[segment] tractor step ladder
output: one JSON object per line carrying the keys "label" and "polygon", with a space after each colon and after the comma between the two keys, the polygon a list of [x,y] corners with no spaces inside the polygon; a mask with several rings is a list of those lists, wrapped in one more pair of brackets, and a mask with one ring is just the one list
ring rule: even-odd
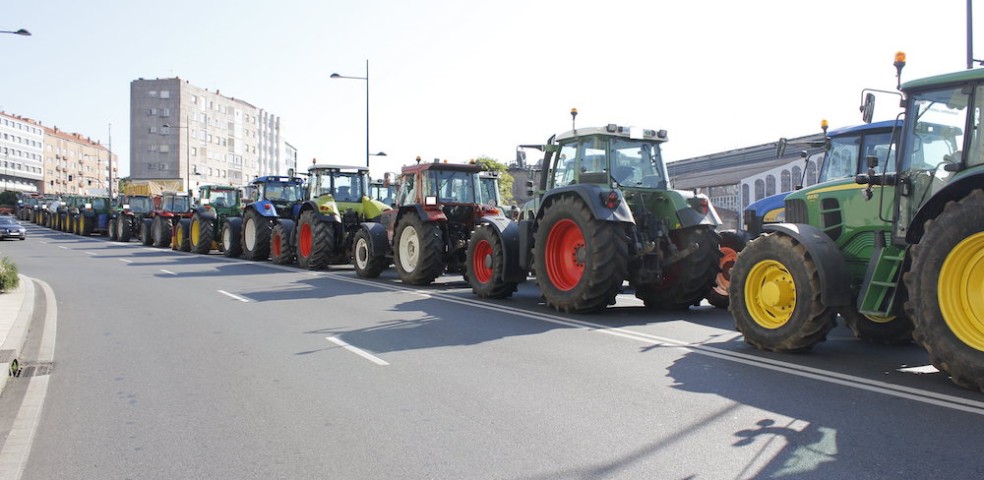
{"label": "tractor step ladder", "polygon": [[863,314],[869,316],[888,317],[894,315],[897,292],[899,287],[901,268],[905,259],[905,249],[886,244],[883,233],[875,235],[875,245],[858,300],[858,311]]}

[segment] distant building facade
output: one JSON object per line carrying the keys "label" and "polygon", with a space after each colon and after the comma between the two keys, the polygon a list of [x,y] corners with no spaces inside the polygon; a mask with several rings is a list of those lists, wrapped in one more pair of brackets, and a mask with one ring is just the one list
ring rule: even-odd
{"label": "distant building facade", "polygon": [[111,185],[114,193],[118,184],[118,156],[111,153],[108,148],[98,142],[80,134],[61,131],[56,127],[52,128],[44,127],[44,179],[41,194],[108,196]]}
{"label": "distant building facade", "polygon": [[188,191],[195,191],[199,185],[210,184],[243,185],[261,175],[276,174],[282,167],[285,175],[280,119],[240,99],[222,96],[218,90],[214,92],[193,85],[179,78],[139,79],[131,82],[131,101],[130,171],[133,180],[180,180]]}
{"label": "distant building facade", "polygon": [[36,121],[0,111],[0,182],[0,191],[13,191],[21,193],[43,193],[44,168],[43,159],[44,131],[42,126]]}
{"label": "distant building facade", "polygon": [[[815,184],[817,179],[818,165],[824,155],[821,148],[806,149],[806,157],[802,156],[802,151],[789,147],[782,157],[777,157],[776,143],[767,143],[668,163],[667,167],[673,189],[695,190],[708,196],[722,218],[724,228],[740,228],[741,213],[749,204],[775,194],[794,190],[798,185],[807,186]],[[822,135],[817,134],[789,139],[790,144],[804,143],[822,139]]]}

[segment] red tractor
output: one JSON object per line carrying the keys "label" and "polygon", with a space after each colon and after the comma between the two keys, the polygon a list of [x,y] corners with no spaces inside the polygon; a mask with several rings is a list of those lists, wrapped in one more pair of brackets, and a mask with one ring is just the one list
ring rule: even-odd
{"label": "red tractor", "polygon": [[375,278],[392,262],[396,267],[400,279],[405,283],[415,285],[427,285],[446,272],[464,274],[468,241],[477,222],[484,217],[502,214],[496,206],[482,204],[479,175],[482,170],[480,166],[472,164],[420,163],[418,158],[418,164],[404,167],[399,178],[399,188],[393,210],[383,211],[376,222],[363,222],[355,236],[353,250],[353,264],[358,275],[365,278]]}

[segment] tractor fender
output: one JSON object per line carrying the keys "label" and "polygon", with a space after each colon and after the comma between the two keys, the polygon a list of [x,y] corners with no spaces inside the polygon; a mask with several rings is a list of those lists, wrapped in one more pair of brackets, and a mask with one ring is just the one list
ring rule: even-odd
{"label": "tractor fender", "polygon": [[487,216],[480,219],[479,224],[487,225],[494,230],[499,237],[502,245],[504,270],[503,275],[505,281],[514,282],[520,282],[526,279],[528,275],[528,270],[523,268],[520,262],[520,232],[518,224],[500,215],[495,216]]}
{"label": "tractor fender", "polygon": [[241,231],[242,221],[242,217],[229,217],[227,218],[226,218],[225,222],[230,224],[233,228],[235,228],[240,229],[236,231]]}
{"label": "tractor fender", "polygon": [[288,239],[288,245],[296,245],[297,234],[296,229],[296,224],[293,220],[285,219],[281,219],[277,222],[281,227],[287,231]]}
{"label": "tractor fender", "polygon": [[210,220],[215,220],[217,217],[217,211],[212,208],[205,209],[207,208],[197,208],[196,211],[200,218]]}
{"label": "tractor fender", "polygon": [[577,184],[554,189],[546,193],[540,201],[537,213],[537,218],[542,218],[544,207],[550,204],[552,199],[573,195],[580,197],[590,210],[596,219],[613,222],[635,223],[632,213],[620,190],[614,190],[619,199],[618,205],[613,209],[609,209],[602,204],[602,199],[608,196],[612,190],[606,186],[595,184]]}
{"label": "tractor fender", "polygon": [[253,210],[257,212],[260,216],[274,218],[278,217],[277,208],[268,200],[260,200],[250,204],[247,208],[247,210]]}
{"label": "tractor fender", "polygon": [[309,201],[301,206],[296,215],[296,219],[299,220],[302,214],[307,211],[312,211],[319,222],[330,222],[341,223],[341,216],[337,213],[329,214],[325,214],[321,212],[316,203]]}
{"label": "tractor fender", "polygon": [[984,181],[984,172],[968,175],[953,181],[936,193],[922,205],[913,217],[906,233],[906,241],[910,244],[918,243],[923,235],[925,222],[938,216],[943,210],[946,204],[952,200],[958,200],[967,196],[975,189],[980,189]]}
{"label": "tractor fender", "polygon": [[425,222],[446,222],[447,218],[443,211],[439,209],[425,209],[423,205],[419,204],[415,204],[403,207],[400,213],[400,217],[406,214],[408,210],[414,210],[420,219]]}
{"label": "tractor fender", "polygon": [[359,228],[367,232],[370,239],[369,252],[371,256],[379,256],[384,255],[389,252],[389,242],[385,226],[379,223],[371,222],[362,222]]}
{"label": "tractor fender", "polygon": [[777,232],[791,237],[804,246],[811,258],[815,261],[821,285],[821,298],[823,303],[828,306],[840,307],[852,304],[849,278],[845,261],[842,254],[832,239],[819,229],[807,224],[775,223],[762,226],[765,232]]}

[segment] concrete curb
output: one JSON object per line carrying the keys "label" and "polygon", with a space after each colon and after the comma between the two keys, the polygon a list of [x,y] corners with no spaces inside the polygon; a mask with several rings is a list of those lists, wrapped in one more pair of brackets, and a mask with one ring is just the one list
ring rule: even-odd
{"label": "concrete curb", "polygon": [[0,339],[2,343],[0,347],[0,395],[13,372],[19,367],[19,358],[27,337],[34,311],[34,305],[35,287],[33,279],[24,275],[19,275],[20,279],[18,289],[0,294]]}

